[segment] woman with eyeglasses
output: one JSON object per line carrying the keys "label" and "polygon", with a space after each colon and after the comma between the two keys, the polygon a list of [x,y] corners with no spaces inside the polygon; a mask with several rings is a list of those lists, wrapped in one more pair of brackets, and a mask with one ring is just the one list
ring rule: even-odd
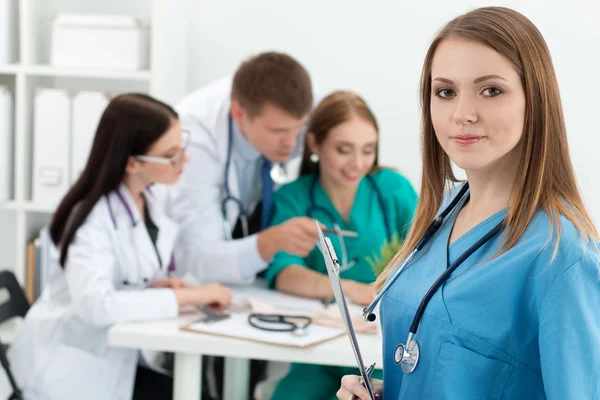
{"label": "woman with eyeglasses", "polygon": [[[229,304],[231,297],[229,289],[218,284],[191,287],[171,274],[181,268],[172,255],[178,227],[162,210],[150,187],[153,183],[172,184],[177,182],[188,159],[185,150],[188,136],[181,128],[177,114],[171,107],[146,95],[138,94],[124,94],[113,99],[107,107],[100,121],[85,170],[60,203],[50,226],[50,234],[55,247],[49,274],[42,294],[27,314],[24,325],[9,352],[9,360],[18,385],[26,399],[169,399],[172,395],[172,378],[165,354],[109,347],[107,343],[107,328],[118,323],[175,318],[183,307],[205,305],[221,309]],[[0,393],[5,399],[10,392],[7,382],[0,382]]]}

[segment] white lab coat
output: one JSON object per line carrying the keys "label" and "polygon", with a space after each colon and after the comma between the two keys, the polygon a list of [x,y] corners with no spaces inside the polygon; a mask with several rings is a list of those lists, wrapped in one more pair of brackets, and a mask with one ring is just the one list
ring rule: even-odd
{"label": "white lab coat", "polygon": [[[125,400],[131,398],[140,351],[109,347],[107,343],[107,330],[113,324],[136,321],[171,318],[178,315],[178,305],[172,289],[142,288],[144,277],[149,283],[166,277],[166,270],[171,257],[177,230],[176,224],[165,215],[151,195],[147,195],[149,212],[159,231],[157,246],[164,268],[160,267],[156,253],[142,218],[126,188],[122,184],[120,190],[138,223],[134,227],[125,207],[114,192],[108,195],[117,227],[113,223],[105,196],[99,200],[86,220],[77,231],[69,251],[64,271],[58,264],[58,251],[54,251],[54,261],[42,295],[27,314],[22,328],[9,350],[9,360],[14,374],[26,400]],[[0,387],[0,397],[7,398],[10,388],[3,372]],[[144,353],[146,363],[152,366],[154,353]]]}
{"label": "white lab coat", "polygon": [[[189,94],[176,107],[184,128],[191,132],[191,140],[188,150],[191,160],[185,168],[182,180],[175,186],[169,190],[170,212],[181,228],[175,252],[177,258],[190,274],[203,282],[240,283],[251,283],[255,278],[255,274],[267,267],[267,262],[260,257],[257,245],[257,234],[231,241],[226,239],[238,220],[240,209],[233,201],[228,201],[226,206],[227,226],[222,215],[222,200],[224,196],[224,176],[229,142],[228,131],[228,116],[230,111],[232,78],[224,78]],[[230,194],[236,199],[240,198],[237,173],[232,159],[228,173],[228,178]],[[295,159],[288,163],[289,180],[293,180],[297,176],[299,160]],[[300,136],[295,155],[300,155],[304,138]]]}

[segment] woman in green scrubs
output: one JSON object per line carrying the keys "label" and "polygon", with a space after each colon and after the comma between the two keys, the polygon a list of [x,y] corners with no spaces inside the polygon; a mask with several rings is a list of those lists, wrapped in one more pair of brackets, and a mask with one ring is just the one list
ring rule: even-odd
{"label": "woman in green scrubs", "polygon": [[[299,179],[280,188],[275,195],[275,208],[272,224],[276,225],[295,217],[309,217],[319,221],[326,228],[356,232],[358,237],[344,237],[341,242],[336,234],[329,234],[341,263],[342,287],[349,301],[365,306],[375,297],[371,283],[377,278],[372,265],[378,258],[382,247],[403,239],[410,226],[417,200],[417,194],[407,179],[393,170],[380,168],[377,162],[378,130],[376,119],[362,98],[352,92],[338,91],[327,96],[315,110],[309,123],[305,149]],[[310,298],[325,299],[333,296],[322,254],[316,246],[304,257],[282,252],[275,254],[266,276],[268,285],[280,291]],[[358,369],[304,364],[293,364],[289,373],[277,386],[273,399],[333,400],[343,374],[357,373]],[[381,374],[376,371],[374,377]]]}

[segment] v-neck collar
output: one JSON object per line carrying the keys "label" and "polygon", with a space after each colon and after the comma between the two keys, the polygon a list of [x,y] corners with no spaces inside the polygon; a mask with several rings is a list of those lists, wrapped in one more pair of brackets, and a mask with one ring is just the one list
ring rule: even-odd
{"label": "v-neck collar", "polygon": [[364,191],[363,186],[367,183],[364,181],[368,178],[363,177],[359,183],[354,198],[348,217],[348,221],[345,220],[334,205],[331,199],[323,187],[318,176],[315,175],[316,183],[315,182],[314,197],[315,205],[319,204],[319,198],[323,198],[325,203],[323,205],[332,212],[336,220],[335,222],[344,228],[349,228],[353,225],[354,217],[356,213],[357,206],[360,202],[359,196],[361,196]]}
{"label": "v-neck collar", "polygon": [[[468,198],[468,195],[465,196],[454,209],[448,217],[449,227],[446,233],[445,242],[448,250],[447,253],[458,248],[464,248],[465,250],[473,244],[476,240],[472,240],[474,236],[486,227],[490,227],[494,224],[498,223],[500,218],[504,218],[508,212],[508,208],[503,209],[493,214],[473,227],[454,241],[455,242],[449,243],[452,230],[453,230],[458,215],[464,206]],[[477,240],[484,236],[482,235],[478,235]],[[449,260],[447,258],[447,265]]]}

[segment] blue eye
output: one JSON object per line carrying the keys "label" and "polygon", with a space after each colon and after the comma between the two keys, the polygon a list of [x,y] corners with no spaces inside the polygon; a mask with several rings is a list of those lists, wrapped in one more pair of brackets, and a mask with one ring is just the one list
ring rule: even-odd
{"label": "blue eye", "polygon": [[441,89],[436,92],[436,96],[437,96],[441,98],[448,99],[455,96],[456,95],[454,91],[450,89]]}
{"label": "blue eye", "polygon": [[495,97],[499,95],[504,93],[504,91],[502,89],[494,87],[492,87],[485,89],[483,92],[484,95],[490,97]]}

